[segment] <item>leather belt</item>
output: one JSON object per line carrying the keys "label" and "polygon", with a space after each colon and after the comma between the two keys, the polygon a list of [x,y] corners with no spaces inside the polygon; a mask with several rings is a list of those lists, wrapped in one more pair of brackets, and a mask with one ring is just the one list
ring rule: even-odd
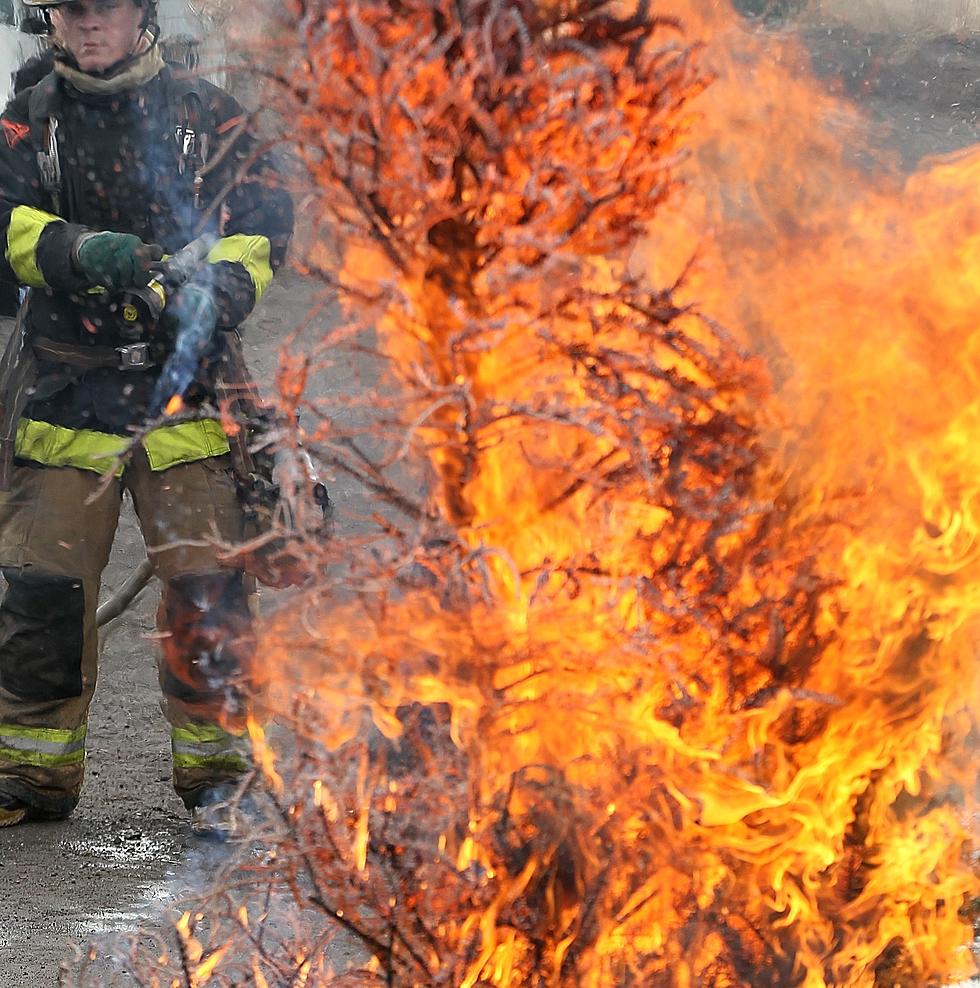
{"label": "leather belt", "polygon": [[145,342],[134,343],[117,347],[73,345],[45,337],[36,337],[33,342],[33,352],[38,359],[63,363],[76,367],[84,371],[105,368],[127,371],[143,371],[156,365],[149,354],[149,345]]}

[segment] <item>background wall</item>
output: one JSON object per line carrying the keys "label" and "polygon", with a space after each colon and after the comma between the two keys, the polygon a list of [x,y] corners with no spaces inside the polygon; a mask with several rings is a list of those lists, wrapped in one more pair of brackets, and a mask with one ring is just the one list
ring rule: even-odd
{"label": "background wall", "polygon": [[806,15],[808,19],[845,21],[862,30],[872,31],[929,34],[933,35],[966,31],[980,31],[980,0],[811,0]]}
{"label": "background wall", "polygon": [[158,6],[160,23],[164,34],[188,33],[203,39],[208,32],[208,25],[185,0],[159,0]]}
{"label": "background wall", "polygon": [[223,32],[215,21],[201,13],[199,7],[184,0],[158,0],[159,21],[163,38],[179,36],[196,39],[200,43],[198,47],[199,68],[204,75],[219,85],[224,85],[227,58]]}

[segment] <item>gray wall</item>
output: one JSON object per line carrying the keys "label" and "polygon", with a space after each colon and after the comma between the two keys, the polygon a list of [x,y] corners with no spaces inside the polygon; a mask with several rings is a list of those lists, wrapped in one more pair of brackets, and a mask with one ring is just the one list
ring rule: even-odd
{"label": "gray wall", "polygon": [[862,30],[931,35],[969,31],[980,31],[980,0],[811,0],[809,16],[822,20],[839,20],[847,22]]}
{"label": "gray wall", "polygon": [[209,32],[208,27],[204,22],[188,5],[184,0],[159,0],[158,6],[160,23],[164,34],[191,34],[203,41]]}
{"label": "gray wall", "polygon": [[200,71],[208,78],[220,85],[225,83],[224,67],[227,59],[222,33],[193,10],[185,0],[158,0],[159,20],[163,37],[179,35],[191,36],[200,41]]}

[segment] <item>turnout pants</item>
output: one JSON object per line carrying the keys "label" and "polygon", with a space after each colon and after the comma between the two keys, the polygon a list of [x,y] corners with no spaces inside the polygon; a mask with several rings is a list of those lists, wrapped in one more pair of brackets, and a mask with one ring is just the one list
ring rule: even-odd
{"label": "turnout pants", "polygon": [[38,816],[62,817],[75,808],[83,779],[87,714],[96,684],[98,651],[96,612],[101,575],[107,563],[117,525],[123,489],[130,491],[155,575],[163,582],[158,620],[163,654],[159,669],[165,712],[171,726],[175,789],[190,808],[204,787],[239,777],[249,766],[242,737],[245,687],[254,646],[244,573],[219,567],[211,539],[233,542],[241,539],[243,519],[226,456],[184,464],[153,473],[141,448],[123,472],[100,491],[104,479],[92,471],[17,464],[11,492],[0,493],[0,561],[8,586],[0,607],[0,785],[27,802]]}

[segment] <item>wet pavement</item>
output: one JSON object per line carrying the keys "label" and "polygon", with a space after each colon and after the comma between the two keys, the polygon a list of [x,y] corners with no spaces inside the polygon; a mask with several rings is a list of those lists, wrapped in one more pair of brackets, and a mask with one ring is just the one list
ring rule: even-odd
{"label": "wet pavement", "polygon": [[0,851],[5,861],[3,885],[4,916],[0,923],[0,983],[6,987],[55,984],[55,974],[71,943],[83,943],[106,934],[134,929],[150,915],[152,905],[166,898],[162,885],[169,869],[175,869],[185,850],[181,824],[175,820],[147,820],[139,827],[107,828],[104,822],[89,823],[82,812],[74,822],[13,829],[0,835]]}

